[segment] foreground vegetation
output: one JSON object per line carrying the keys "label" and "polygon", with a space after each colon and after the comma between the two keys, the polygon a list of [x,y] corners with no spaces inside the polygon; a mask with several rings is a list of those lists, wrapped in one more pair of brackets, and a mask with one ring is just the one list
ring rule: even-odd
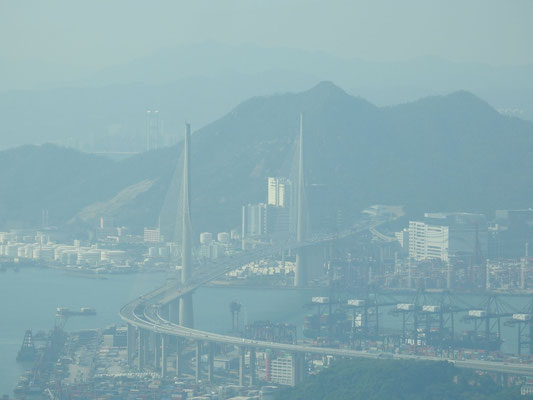
{"label": "foreground vegetation", "polygon": [[399,361],[391,360],[348,360],[338,362],[294,388],[288,388],[278,393],[277,400],[376,400],[508,400],[532,398],[520,395],[520,387],[503,387],[495,383],[491,377],[460,369],[446,362]]}

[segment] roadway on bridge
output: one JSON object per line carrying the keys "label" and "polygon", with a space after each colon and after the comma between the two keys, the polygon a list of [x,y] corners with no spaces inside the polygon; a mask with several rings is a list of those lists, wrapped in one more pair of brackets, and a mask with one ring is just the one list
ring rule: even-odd
{"label": "roadway on bridge", "polygon": [[[130,302],[121,309],[120,316],[126,322],[139,328],[162,334],[198,341],[222,343],[242,347],[277,350],[290,353],[305,353],[325,356],[327,355],[354,358],[370,358],[374,359],[385,358],[406,360],[410,359],[432,361],[445,361],[453,363],[458,367],[494,372],[507,373],[529,376],[533,376],[533,365],[477,360],[458,360],[417,355],[396,354],[381,352],[369,352],[338,348],[315,347],[307,345],[276,343],[242,338],[208,332],[181,326],[164,318],[160,313],[163,306],[193,291],[199,287],[227,273],[253,261],[280,253],[284,247],[279,246],[268,246],[228,257],[218,262],[210,263],[197,268],[193,279],[186,285],[182,285],[176,280],[170,280],[163,286]],[[331,235],[327,237],[316,238],[305,242],[293,247],[303,247],[338,239],[340,235]],[[376,226],[380,223],[352,228],[348,234],[353,234]]]}

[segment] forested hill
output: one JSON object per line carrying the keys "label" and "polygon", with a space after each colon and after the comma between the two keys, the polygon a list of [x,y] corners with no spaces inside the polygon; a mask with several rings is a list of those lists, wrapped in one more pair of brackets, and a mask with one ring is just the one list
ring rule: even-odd
{"label": "forested hill", "polygon": [[[501,115],[482,100],[467,92],[456,92],[449,95],[425,98],[413,103],[381,108],[360,98],[351,96],[330,82],[323,82],[304,92],[257,97],[244,102],[222,118],[195,132],[191,140],[192,208],[194,228],[199,231],[220,231],[240,226],[241,204],[266,201],[266,177],[288,174],[287,166],[294,154],[300,112],[304,112],[306,181],[317,215],[311,215],[311,225],[320,228],[340,214],[349,222],[364,208],[372,204],[403,204],[410,213],[434,211],[487,211],[496,209],[532,207],[533,197],[533,123]],[[148,152],[117,162],[47,145],[38,147],[30,146],[0,152],[0,229],[38,225],[42,209],[49,209],[50,224],[59,225],[74,221],[87,222],[101,214],[113,216],[118,223],[137,228],[156,224],[182,146]]]}
{"label": "forested hill", "polygon": [[446,362],[435,362],[359,359],[338,362],[316,375],[312,376],[294,388],[285,389],[277,394],[277,400],[513,400],[533,398],[533,396],[520,396],[520,386],[508,387],[502,387],[498,385],[488,376],[481,376],[470,371],[459,369]]}

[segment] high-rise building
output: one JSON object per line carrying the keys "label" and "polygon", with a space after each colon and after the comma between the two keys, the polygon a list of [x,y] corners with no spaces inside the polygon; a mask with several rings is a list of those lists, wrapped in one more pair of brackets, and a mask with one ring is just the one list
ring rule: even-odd
{"label": "high-rise building", "polygon": [[161,242],[161,238],[160,229],[158,228],[146,228],[145,226],[144,231],[144,242],[158,243]]}
{"label": "high-rise building", "polygon": [[202,232],[200,235],[200,244],[210,244],[213,240],[213,234],[210,232]]}
{"label": "high-rise building", "polygon": [[288,235],[290,222],[289,208],[285,207],[277,207],[272,205],[268,205],[263,203],[257,204],[249,204],[242,207],[242,238],[247,238],[258,237],[266,235],[273,235],[277,236],[282,235]]}
{"label": "high-rise building", "polygon": [[230,241],[230,234],[227,232],[219,232],[217,235],[217,241],[221,243],[229,243]]}
{"label": "high-rise building", "polygon": [[482,214],[462,213],[457,212],[453,213],[425,213],[423,221],[409,221],[409,257],[415,260],[438,259],[448,262],[450,257],[463,256],[474,257],[476,262],[481,262],[487,254],[488,228],[486,216]]}
{"label": "high-rise building", "polygon": [[258,204],[250,204],[243,206],[242,211],[242,238],[255,237],[265,235],[267,232],[267,206],[263,202]]}
{"label": "high-rise building", "polygon": [[267,204],[278,207],[288,207],[290,198],[291,185],[289,180],[285,178],[275,177],[268,177],[268,185]]}
{"label": "high-rise building", "polygon": [[443,261],[448,261],[449,257],[449,231],[447,226],[433,225],[426,224],[425,222],[413,221],[409,221],[409,257],[415,260],[435,259],[439,259]]}
{"label": "high-rise building", "polygon": [[449,252],[450,256],[475,256],[474,263],[484,263],[483,259],[487,257],[488,241],[488,224],[486,216],[482,214],[459,212],[453,212],[449,213],[425,213],[425,220],[432,224],[438,224],[448,226],[449,230]]}
{"label": "high-rise building", "polygon": [[99,222],[99,228],[103,229],[106,228],[113,228],[114,226],[114,221],[112,217],[107,217],[101,216]]}
{"label": "high-rise building", "polygon": [[268,235],[281,236],[288,236],[290,228],[290,213],[288,207],[277,207],[272,205],[268,205],[266,212],[266,232]]}
{"label": "high-rise building", "polygon": [[268,377],[270,382],[279,384],[283,385],[294,386],[293,356],[289,355],[284,355],[271,359],[270,357],[265,361],[269,364],[265,367],[268,369]]}
{"label": "high-rise building", "polygon": [[491,230],[490,253],[491,258],[518,258],[522,256],[525,243],[529,242],[533,244],[533,209],[509,210],[496,210],[495,215],[495,224]]}
{"label": "high-rise building", "polygon": [[404,229],[398,232],[395,232],[395,237],[398,241],[403,250],[408,250],[409,246],[409,230],[408,228],[404,228]]}
{"label": "high-rise building", "polygon": [[114,224],[113,218],[109,217],[104,217],[100,217],[98,226],[96,229],[96,236],[97,240],[101,240],[106,239],[110,237],[118,235],[118,231]]}
{"label": "high-rise building", "polygon": [[289,204],[291,187],[289,179],[283,178],[269,177],[267,188],[267,203],[251,204],[243,206],[242,211],[242,234],[241,238],[244,240],[248,238],[258,237],[266,235],[274,235],[276,236],[288,234],[290,225],[290,208]]}
{"label": "high-rise building", "polygon": [[147,143],[146,151],[157,149],[163,146],[163,140],[161,130],[161,124],[159,112],[158,110],[148,110],[146,113],[146,137]]}
{"label": "high-rise building", "polygon": [[224,255],[228,247],[222,243],[213,241],[208,244],[203,244],[199,246],[198,251],[198,257],[201,259],[215,259]]}
{"label": "high-rise building", "polygon": [[533,209],[532,208],[528,209],[504,210],[495,210],[495,222],[501,225],[510,226],[514,224],[521,224],[526,223],[529,221],[533,221]]}

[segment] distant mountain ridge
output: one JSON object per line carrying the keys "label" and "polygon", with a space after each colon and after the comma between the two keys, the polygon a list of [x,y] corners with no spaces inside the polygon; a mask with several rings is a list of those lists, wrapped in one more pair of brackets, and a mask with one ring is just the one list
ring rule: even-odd
{"label": "distant mountain ridge", "polygon": [[[351,96],[330,82],[322,82],[307,91],[250,98],[226,115],[194,133],[192,139],[192,171],[193,221],[196,230],[224,230],[239,226],[241,204],[266,200],[266,177],[287,173],[286,167],[292,156],[298,129],[298,114],[304,112],[306,178],[309,185],[309,196],[314,204],[312,220],[316,226],[330,222],[339,214],[347,221],[353,219],[366,206],[378,203],[405,205],[411,214],[433,211],[488,211],[493,209],[531,207],[533,202],[533,123],[501,115],[483,101],[468,92],[456,92],[449,95],[425,98],[415,102],[389,107],[377,107],[363,99]],[[126,188],[147,181],[130,201],[122,195],[120,206],[112,212],[117,222],[139,228],[156,224],[182,145],[141,154],[119,162],[47,145],[42,147],[29,146],[0,152],[0,181],[3,185],[0,200],[0,229],[37,225],[42,207],[49,210],[51,222],[59,225],[76,218],[81,210],[95,203],[106,203]]]}
{"label": "distant mountain ridge", "polygon": [[43,90],[25,90],[0,92],[0,116],[3,122],[0,132],[0,149],[26,144],[39,144],[51,142],[69,143],[86,151],[134,151],[145,150],[146,138],[146,110],[159,110],[162,121],[162,131],[181,140],[181,125],[185,119],[194,120],[198,128],[221,116],[250,96],[267,94],[273,91],[302,90],[318,80],[314,76],[284,72],[267,72],[254,75],[232,74],[220,74],[214,77],[191,76],[165,84],[143,83],[117,83],[95,87],[68,87]]}
{"label": "distant mountain ridge", "polygon": [[[492,66],[483,64],[457,63],[431,56],[396,62],[374,62],[357,59],[344,59],[326,54],[286,48],[265,48],[251,45],[231,46],[218,43],[200,43],[195,45],[165,49],[145,57],[95,73],[84,79],[71,80],[65,76],[55,84],[49,83],[43,86],[31,84],[33,78],[37,78],[46,71],[58,73],[57,67],[39,68],[35,65],[19,66],[0,60],[0,150],[25,144],[40,144],[48,142],[67,143],[83,146],[84,151],[140,151],[145,143],[145,112],[149,109],[158,109],[164,122],[163,131],[176,137],[180,134],[182,122],[186,119],[193,121],[198,128],[220,117],[246,99],[255,95],[301,91],[321,80],[331,80],[342,86],[348,93],[359,95],[378,105],[395,105],[431,95],[441,95],[464,88],[486,100],[496,108],[533,121],[533,65],[517,66]],[[18,87],[26,87],[28,90],[10,90]]]}

